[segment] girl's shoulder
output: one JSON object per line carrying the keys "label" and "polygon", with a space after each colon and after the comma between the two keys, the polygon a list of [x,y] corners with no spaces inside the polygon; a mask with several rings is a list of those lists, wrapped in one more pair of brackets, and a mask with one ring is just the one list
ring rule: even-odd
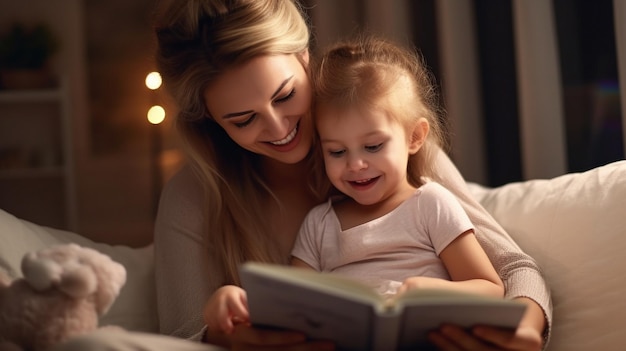
{"label": "girl's shoulder", "polygon": [[435,181],[429,179],[421,186],[417,189],[415,193],[417,197],[421,197],[428,200],[431,200],[443,198],[447,199],[451,198],[455,198],[452,192],[451,192],[441,184]]}

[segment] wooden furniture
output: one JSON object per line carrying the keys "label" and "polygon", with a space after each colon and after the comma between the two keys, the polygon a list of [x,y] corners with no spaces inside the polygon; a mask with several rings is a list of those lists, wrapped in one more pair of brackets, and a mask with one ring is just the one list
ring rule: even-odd
{"label": "wooden furniture", "polygon": [[24,219],[44,225],[62,229],[72,230],[76,229],[77,217],[71,123],[67,83],[62,79],[56,87],[37,90],[0,90],[0,208],[15,214]]}

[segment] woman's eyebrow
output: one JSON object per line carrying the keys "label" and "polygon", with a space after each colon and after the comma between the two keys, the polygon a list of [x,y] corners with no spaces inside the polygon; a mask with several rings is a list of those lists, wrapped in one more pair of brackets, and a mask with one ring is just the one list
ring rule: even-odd
{"label": "woman's eyebrow", "polygon": [[293,75],[284,80],[278,88],[271,97],[271,99],[275,98],[280,92],[284,87],[294,76]]}
{"label": "woman's eyebrow", "polygon": [[248,114],[254,112],[253,110],[248,110],[246,111],[237,112],[229,113],[227,114],[222,116],[223,119],[226,119],[240,116]]}
{"label": "woman's eyebrow", "polygon": [[[255,112],[252,110],[246,110],[248,111],[235,112],[226,114],[221,117],[224,119],[226,119],[240,116]],[[272,95],[270,99],[272,99],[276,97],[284,87],[294,76],[292,75],[284,80],[277,89]]]}

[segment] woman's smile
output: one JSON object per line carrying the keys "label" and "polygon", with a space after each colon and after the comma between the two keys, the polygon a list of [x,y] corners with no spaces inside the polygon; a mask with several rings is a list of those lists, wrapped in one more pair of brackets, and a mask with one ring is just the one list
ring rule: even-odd
{"label": "woman's smile", "polygon": [[274,145],[279,146],[285,145],[291,142],[295,137],[298,130],[298,123],[293,130],[283,139],[276,141],[269,142]]}

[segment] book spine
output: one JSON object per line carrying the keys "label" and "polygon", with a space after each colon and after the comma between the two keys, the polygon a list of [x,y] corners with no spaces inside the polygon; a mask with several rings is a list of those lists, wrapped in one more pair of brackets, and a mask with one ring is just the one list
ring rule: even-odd
{"label": "book spine", "polygon": [[372,337],[372,344],[371,351],[383,351],[396,350],[399,336],[401,317],[401,311],[394,308],[385,309],[377,311],[376,319],[375,317],[373,328],[374,334]]}

